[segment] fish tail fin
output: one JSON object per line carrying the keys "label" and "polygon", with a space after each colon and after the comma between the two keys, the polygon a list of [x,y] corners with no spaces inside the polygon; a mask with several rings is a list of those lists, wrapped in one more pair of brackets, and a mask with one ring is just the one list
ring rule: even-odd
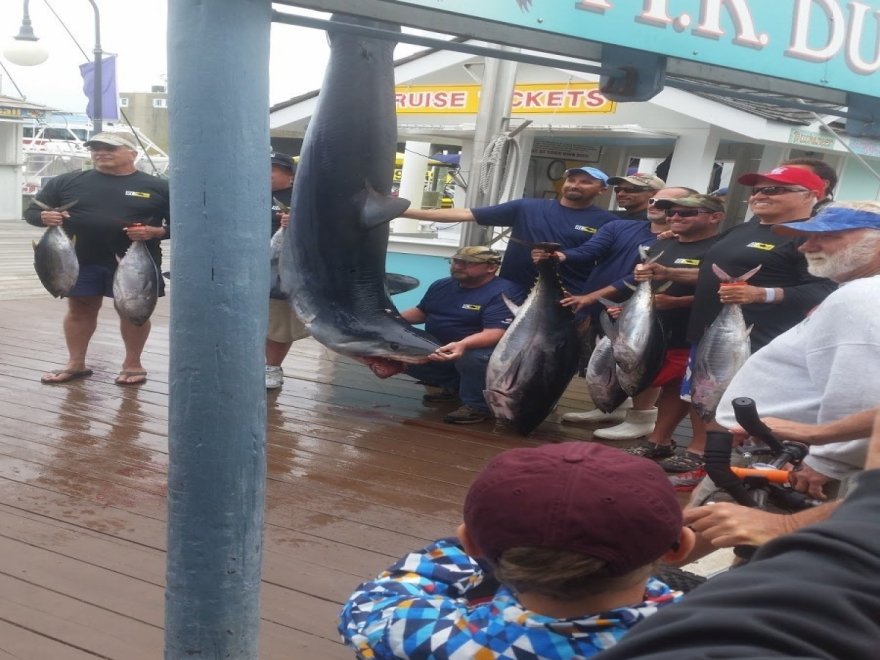
{"label": "fish tail fin", "polygon": [[734,277],[730,275],[722,269],[716,264],[712,264],[713,273],[723,282],[727,283],[740,282],[746,282],[758,272],[762,269],[760,265],[738,277]]}

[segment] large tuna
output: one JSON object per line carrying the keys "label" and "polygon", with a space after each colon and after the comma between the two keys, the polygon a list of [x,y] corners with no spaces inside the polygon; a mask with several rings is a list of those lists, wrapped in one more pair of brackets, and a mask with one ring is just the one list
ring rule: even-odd
{"label": "large tuna", "polygon": [[[616,325],[616,333],[612,340],[615,361],[624,372],[633,372],[644,367],[646,355],[651,350],[653,338],[656,333],[656,312],[654,308],[654,289],[651,281],[647,280],[636,285],[633,295],[622,305],[622,310]],[[656,260],[662,253],[647,260],[647,251],[643,246],[639,248],[643,261],[650,263]],[[669,287],[669,283],[661,287],[658,291]]]}
{"label": "large tuna", "polygon": [[[38,243],[33,243],[35,255],[34,268],[41,282],[48,291],[55,297],[61,297],[66,296],[76,283],[79,273],[79,263],[75,251],[75,240],[71,240],[60,226],[50,226],[46,230]],[[46,211],[64,212],[77,204],[78,199],[57,208],[54,208],[34,198],[34,204]]]}
{"label": "large tuna", "polygon": [[[560,301],[565,295],[558,273],[558,263],[548,258],[537,265],[538,279],[522,306],[514,309],[516,317],[494,350],[488,364],[484,396],[496,419],[508,425],[523,435],[529,434],[550,414],[576,372],[578,364],[579,342],[572,310],[561,306]],[[539,244],[535,246],[553,252],[559,245]]]}
{"label": "large tuna", "polygon": [[617,369],[612,350],[611,339],[607,336],[603,336],[598,340],[587,365],[585,378],[588,392],[592,400],[598,409],[605,413],[609,413],[621,405],[628,397],[627,393],[622,389],[617,376]]}
{"label": "large tuna", "polygon": [[141,327],[150,317],[157,303],[161,274],[144,241],[133,241],[123,258],[120,260],[113,279],[113,287],[114,305],[120,316]]}
{"label": "large tuna", "polygon": [[[662,368],[665,357],[667,345],[665,333],[662,324],[656,314],[651,314],[650,319],[650,324],[645,341],[645,347],[639,363],[630,371],[622,370],[614,350],[614,343],[618,336],[619,325],[615,326],[607,315],[602,315],[600,320],[602,328],[609,342],[612,355],[615,362],[615,382],[624,394],[623,399],[627,396],[634,396],[649,388]],[[611,377],[606,374],[606,380]],[[602,409],[605,413],[611,411]]]}
{"label": "large tuna", "polygon": [[[740,304],[725,304],[714,321],[705,332],[696,349],[692,374],[691,400],[696,410],[702,419],[708,421],[714,418],[716,408],[733,377],[750,355],[749,327],[747,329]],[[713,263],[712,268],[718,278],[724,283],[745,282],[760,270],[760,266],[737,278],[732,277]]]}
{"label": "large tuna", "polygon": [[[390,222],[408,207],[408,201],[390,196],[397,143],[393,67],[393,42],[335,32],[330,35],[331,54],[314,115],[306,132],[294,186],[292,219],[280,258],[281,281],[297,313],[316,340],[334,351],[363,360],[381,378],[403,370],[402,362],[420,363],[439,346],[435,339],[404,321],[391,301],[385,283],[385,264]],[[395,30],[396,26],[336,15],[332,20]]]}
{"label": "large tuna", "polygon": [[66,296],[76,283],[79,272],[79,264],[75,251],[74,243],[60,226],[52,226],[47,228],[39,242],[34,243],[34,264],[35,270],[43,286],[55,297],[61,297]]}

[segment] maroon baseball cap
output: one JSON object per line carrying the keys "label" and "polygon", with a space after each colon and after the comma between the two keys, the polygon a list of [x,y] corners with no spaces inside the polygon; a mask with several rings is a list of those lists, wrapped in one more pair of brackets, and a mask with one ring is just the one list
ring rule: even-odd
{"label": "maroon baseball cap", "polygon": [[569,442],[508,450],[492,458],[470,486],[464,505],[464,520],[470,536],[483,557],[496,562],[505,550],[516,547],[545,548],[577,552],[606,561],[610,575],[624,575],[657,560],[678,542],[683,527],[681,507],[667,475],[657,463],[601,444],[584,442]]}
{"label": "maroon baseball cap", "polygon": [[825,195],[825,184],[823,180],[811,171],[802,167],[794,166],[781,166],[765,173],[747,173],[738,178],[739,183],[750,186],[754,185],[761,179],[765,179],[782,184],[801,186],[816,193],[821,200]]}

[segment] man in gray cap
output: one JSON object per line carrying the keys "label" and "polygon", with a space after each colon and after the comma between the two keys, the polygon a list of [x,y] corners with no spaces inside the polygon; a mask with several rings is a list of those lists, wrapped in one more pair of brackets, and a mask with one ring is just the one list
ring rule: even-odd
{"label": "man in gray cap", "polygon": [[608,185],[613,187],[616,196],[617,204],[624,210],[615,212],[621,218],[625,219],[644,220],[648,219],[648,211],[651,199],[656,192],[666,187],[666,183],[658,177],[648,173],[636,173],[628,176],[618,177],[612,177],[608,179]]}
{"label": "man in gray cap", "polygon": [[[85,143],[91,153],[95,169],[65,173],[49,180],[26,211],[25,220],[34,226],[60,226],[74,240],[80,275],[68,295],[68,307],[63,326],[69,357],[64,367],[42,375],[41,383],[58,384],[93,375],[86,365],[86,354],[90,340],[96,328],[98,314],[105,297],[113,298],[113,278],[119,261],[134,241],[144,241],[157,266],[161,263],[160,241],[170,236],[168,181],[139,171],[135,166],[138,148],[135,136],[126,132],[101,132]],[[138,327],[120,314],[120,329],[125,351],[121,369],[115,381],[119,385],[137,385],[146,381],[147,373],[141,362],[141,355],[150,331],[150,320]],[[159,278],[160,295],[164,294],[164,284]]]}

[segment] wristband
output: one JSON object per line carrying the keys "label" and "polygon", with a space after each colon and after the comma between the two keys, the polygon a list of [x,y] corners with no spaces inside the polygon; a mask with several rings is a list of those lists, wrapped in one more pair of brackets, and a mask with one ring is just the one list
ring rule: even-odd
{"label": "wristband", "polygon": [[776,292],[775,288],[764,288],[765,296],[765,303],[771,303],[775,301],[777,296],[776,297]]}

